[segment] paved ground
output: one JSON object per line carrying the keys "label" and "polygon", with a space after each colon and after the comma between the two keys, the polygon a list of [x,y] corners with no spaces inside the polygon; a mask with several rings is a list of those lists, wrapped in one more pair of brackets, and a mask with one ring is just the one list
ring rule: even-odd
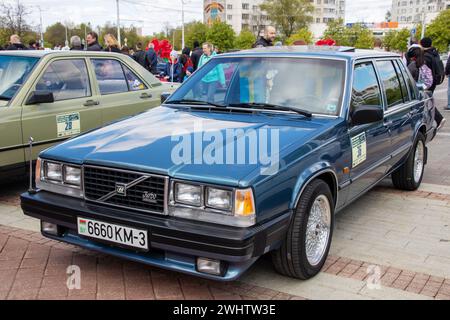
{"label": "paved ground", "polygon": [[[124,261],[46,239],[39,235],[39,221],[23,216],[19,206],[18,194],[25,189],[24,183],[13,183],[0,187],[0,299],[247,299],[450,299],[450,165],[450,126],[447,126],[430,146],[430,157],[423,185],[419,191],[410,193],[396,191],[388,180],[356,202],[338,216],[330,256],[322,273],[311,281],[298,281],[278,275],[273,269],[268,258],[263,256],[238,282],[226,284],[203,280]],[[68,289],[67,284],[77,283],[67,272],[67,267],[76,265],[81,269],[81,289]],[[438,93],[438,102],[441,107],[447,103],[442,88]],[[450,120],[450,111],[443,114]]]}

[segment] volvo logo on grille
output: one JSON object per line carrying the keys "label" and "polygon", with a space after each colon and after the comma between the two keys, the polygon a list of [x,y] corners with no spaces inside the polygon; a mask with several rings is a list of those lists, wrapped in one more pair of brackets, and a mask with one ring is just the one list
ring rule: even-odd
{"label": "volvo logo on grille", "polygon": [[143,202],[152,203],[157,203],[157,194],[156,194],[152,192],[144,192],[142,196],[142,200]]}
{"label": "volvo logo on grille", "polygon": [[122,196],[126,196],[126,185],[122,183],[116,183],[115,186],[115,190],[117,194]]}

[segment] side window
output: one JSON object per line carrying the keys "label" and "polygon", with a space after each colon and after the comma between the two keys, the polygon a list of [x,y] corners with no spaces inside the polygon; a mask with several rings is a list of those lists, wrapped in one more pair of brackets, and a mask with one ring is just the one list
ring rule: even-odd
{"label": "side window", "polygon": [[416,91],[416,87],[415,83],[407,70],[407,69],[403,63],[398,61],[398,65],[399,65],[401,70],[410,92],[411,100],[416,100],[417,98]]}
{"label": "side window", "polygon": [[128,84],[129,90],[130,91],[136,91],[145,90],[148,88],[147,87],[139,77],[127,67],[124,65],[122,65],[124,70],[125,76]]}
{"label": "side window", "polygon": [[38,82],[36,86],[36,90],[40,90],[49,91],[53,93],[55,101],[59,101],[80,98],[91,96],[91,89],[85,60],[81,59],[76,60],[59,60],[51,62]]}
{"label": "side window", "polygon": [[410,101],[409,95],[405,79],[402,73],[402,71],[400,71],[400,67],[398,61],[397,61],[395,62],[394,62],[398,77],[400,82],[403,98],[403,100],[405,103]]}
{"label": "side window", "polygon": [[104,95],[119,93],[128,92],[128,85],[122,68],[121,63],[115,60],[105,59],[92,59],[92,62],[101,94]]}
{"label": "side window", "polygon": [[378,61],[376,62],[380,75],[381,79],[384,85],[386,91],[387,105],[389,109],[395,106],[403,103],[403,97],[399,79],[396,71],[393,64],[393,61]]}
{"label": "side window", "polygon": [[352,112],[361,106],[367,105],[374,106],[378,106],[382,107],[381,93],[373,64],[369,62],[365,63],[362,63],[355,66],[354,75],[352,94],[351,105],[351,110]]}

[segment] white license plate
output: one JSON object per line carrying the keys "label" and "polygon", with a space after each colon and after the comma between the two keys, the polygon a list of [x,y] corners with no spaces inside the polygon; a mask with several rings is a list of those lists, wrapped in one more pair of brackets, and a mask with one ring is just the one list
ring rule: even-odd
{"label": "white license plate", "polygon": [[84,236],[102,240],[144,250],[148,250],[148,234],[146,230],[137,229],[108,223],[89,219],[82,218],[78,217],[78,234]]}

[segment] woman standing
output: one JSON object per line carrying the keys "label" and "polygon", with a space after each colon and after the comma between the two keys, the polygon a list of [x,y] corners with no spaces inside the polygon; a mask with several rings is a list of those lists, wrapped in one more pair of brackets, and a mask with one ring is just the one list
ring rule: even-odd
{"label": "woman standing", "polygon": [[[224,71],[221,66],[217,66],[212,70],[205,76],[203,77],[202,82],[203,91],[207,96],[207,101],[214,102],[215,100],[215,95],[219,84],[223,86],[226,84]],[[200,68],[208,62],[211,58],[217,54],[213,49],[213,45],[210,43],[203,43],[203,54],[199,61],[198,68]]]}
{"label": "woman standing", "polygon": [[111,34],[106,34],[104,38],[105,43],[106,47],[104,50],[105,51],[119,53],[121,53],[120,46],[116,38]]}
{"label": "woman standing", "polygon": [[[425,63],[424,52],[421,47],[413,47],[408,53],[410,60],[411,58],[408,68],[417,83],[423,85],[424,90],[429,90],[433,85],[433,75],[432,71]],[[446,121],[443,117],[437,107],[435,107],[435,119],[437,126],[437,130],[440,130],[442,128]]]}

